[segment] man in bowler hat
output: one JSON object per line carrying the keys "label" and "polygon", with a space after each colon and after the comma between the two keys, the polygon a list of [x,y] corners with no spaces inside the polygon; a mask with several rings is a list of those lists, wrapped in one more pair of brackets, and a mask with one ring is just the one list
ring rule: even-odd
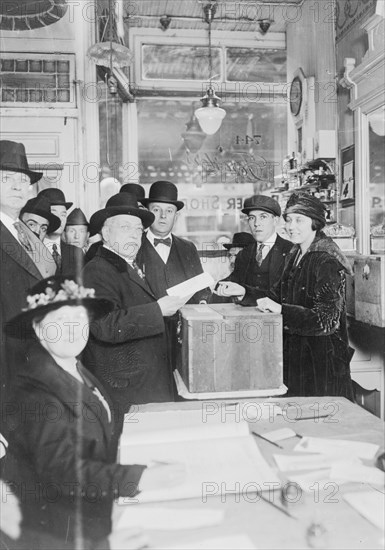
{"label": "man in bowler hat", "polygon": [[18,370],[24,359],[26,347],[26,341],[22,342],[3,332],[8,321],[19,311],[24,307],[28,289],[42,279],[55,273],[56,267],[52,257],[32,230],[20,220],[19,215],[22,208],[28,200],[30,186],[40,180],[43,174],[30,169],[28,163],[24,145],[13,141],[0,140],[0,247],[1,251],[0,306],[1,339],[0,346],[0,380],[2,404],[6,406],[5,399],[9,399],[12,382]]}
{"label": "man in bowler hat", "polygon": [[79,208],[75,208],[70,213],[67,218],[66,224],[64,232],[64,239],[66,243],[78,247],[85,253],[88,247],[87,245],[90,234],[89,229],[89,223],[83,211]]}
{"label": "man in bowler hat", "polygon": [[61,221],[58,217],[51,213],[49,201],[43,197],[37,197],[28,200],[21,210],[19,217],[41,241],[44,241],[47,234],[55,231],[60,227]]}
{"label": "man in bowler hat", "polygon": [[237,232],[239,233],[234,233],[232,241],[229,243],[224,243],[222,246],[227,249],[228,253],[227,255],[229,261],[229,265],[231,272],[234,270],[236,257],[241,250],[250,244],[254,242],[254,238],[250,233],[244,232]]}
{"label": "man in bowler hat", "polygon": [[242,211],[247,215],[250,229],[254,238],[254,242],[250,244],[239,253],[236,259],[234,270],[227,278],[219,282],[214,292],[222,297],[236,297],[239,303],[246,306],[255,305],[258,298],[265,296],[267,291],[278,281],[284,266],[285,257],[292,247],[292,243],[276,233],[280,222],[281,210],[279,203],[270,197],[263,195],[255,195],[245,199]]}

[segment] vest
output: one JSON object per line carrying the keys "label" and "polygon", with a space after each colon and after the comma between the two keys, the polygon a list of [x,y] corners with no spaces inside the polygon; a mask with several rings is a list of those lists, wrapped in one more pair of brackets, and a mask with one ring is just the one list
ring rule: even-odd
{"label": "vest", "polygon": [[144,262],[143,261],[145,277],[153,293],[157,299],[166,295],[167,294],[166,290],[170,287],[180,283],[184,281],[188,278],[183,267],[183,263],[181,258],[177,251],[177,247],[173,243],[170,252],[167,263],[165,264],[150,242],[148,242],[146,248]]}

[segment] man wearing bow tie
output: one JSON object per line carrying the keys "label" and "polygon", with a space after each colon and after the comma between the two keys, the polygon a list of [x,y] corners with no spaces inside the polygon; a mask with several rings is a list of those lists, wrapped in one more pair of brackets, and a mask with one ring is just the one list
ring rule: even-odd
{"label": "man wearing bow tie", "polygon": [[[173,183],[166,181],[156,181],[150,188],[149,197],[140,201],[156,217],[153,223],[143,236],[142,245],[137,258],[137,263],[145,274],[147,281],[157,298],[167,295],[167,289],[197,275],[201,274],[203,271],[198,253],[193,243],[187,240],[176,236],[172,232],[178,217],[179,211],[184,207],[184,203],[178,200],[178,193],[177,188]],[[208,288],[195,294],[188,303],[196,303],[207,301],[211,293]]]}

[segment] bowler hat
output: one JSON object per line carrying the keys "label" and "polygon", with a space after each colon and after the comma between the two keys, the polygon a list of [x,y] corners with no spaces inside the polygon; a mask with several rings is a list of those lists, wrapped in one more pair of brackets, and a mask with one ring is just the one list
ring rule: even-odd
{"label": "bowler hat", "polygon": [[113,304],[108,300],[95,297],[95,290],[90,288],[85,288],[74,280],[70,278],[60,275],[51,277],[40,281],[28,291],[26,308],[16,316],[6,323],[5,330],[7,334],[14,336],[23,337],[30,332],[33,319],[38,317],[42,318],[51,311],[58,309],[64,306],[84,306],[87,310],[93,319],[98,318],[103,316],[113,309]]}
{"label": "bowler hat", "polygon": [[68,216],[66,222],[66,226],[75,225],[84,225],[88,227],[89,223],[85,215],[81,209],[79,208],[74,208]]}
{"label": "bowler hat", "polygon": [[129,193],[122,193],[118,193],[112,196],[106,203],[106,207],[96,212],[91,216],[90,223],[90,230],[92,235],[94,235],[102,229],[104,223],[108,218],[119,215],[130,215],[135,216],[141,219],[144,229],[148,227],[154,222],[155,216],[147,210],[139,207],[138,203],[135,196]]}
{"label": "bowler hat", "polygon": [[119,191],[121,193],[123,192],[130,193],[136,196],[137,199],[140,203],[145,197],[145,190],[141,185],[133,183],[123,184]]}
{"label": "bowler hat", "polygon": [[51,206],[56,205],[61,205],[65,206],[67,210],[73,205],[73,202],[67,202],[64,193],[60,189],[54,188],[49,188],[41,190],[38,196],[42,196],[49,200]]}
{"label": "bowler hat", "polygon": [[178,211],[184,207],[184,202],[178,200],[178,191],[176,185],[171,182],[165,181],[156,181],[151,185],[149,193],[149,198],[141,200],[142,204],[147,207],[152,202],[158,202],[172,204],[176,206]]}
{"label": "bowler hat", "polygon": [[233,242],[227,243],[223,243],[222,247],[224,247],[228,250],[234,247],[237,247],[242,248],[247,246],[250,244],[255,243],[255,239],[254,238],[250,233],[244,232],[238,232],[240,233],[235,233],[233,237]]}
{"label": "bowler hat", "polygon": [[49,222],[47,233],[52,233],[58,229],[61,225],[61,221],[59,217],[51,213],[50,208],[50,203],[46,198],[38,196],[27,201],[27,202],[20,211],[19,218],[22,219],[23,214],[28,213],[35,214],[44,218]]}
{"label": "bowler hat", "polygon": [[0,170],[23,173],[29,176],[32,185],[41,179],[43,173],[30,170],[27,159],[24,144],[6,140],[0,140]]}
{"label": "bowler hat", "polygon": [[254,196],[245,199],[242,211],[243,213],[248,214],[252,210],[260,210],[265,211],[272,214],[277,217],[281,216],[281,209],[279,203],[275,200],[268,196],[264,195],[252,195]]}

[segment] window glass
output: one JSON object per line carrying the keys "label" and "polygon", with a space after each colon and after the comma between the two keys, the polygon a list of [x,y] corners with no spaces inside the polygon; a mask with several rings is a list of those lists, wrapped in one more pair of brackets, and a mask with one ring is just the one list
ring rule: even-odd
{"label": "window glass", "polygon": [[255,49],[232,47],[226,48],[226,78],[228,81],[271,82],[285,82],[286,76],[286,51],[277,49]]}
{"label": "window glass", "polygon": [[385,155],[385,127],[384,112],[382,109],[369,116],[369,189],[370,213],[371,252],[376,253],[385,253]]}

